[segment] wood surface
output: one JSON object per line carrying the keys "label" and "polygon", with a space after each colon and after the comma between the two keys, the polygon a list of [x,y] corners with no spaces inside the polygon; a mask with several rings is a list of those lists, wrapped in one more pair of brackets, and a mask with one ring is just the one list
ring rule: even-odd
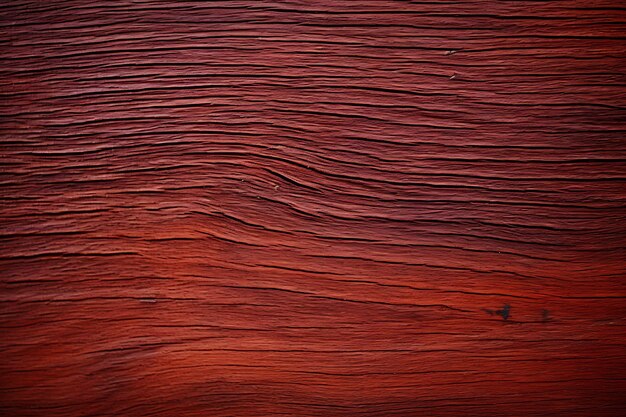
{"label": "wood surface", "polygon": [[626,3],[610,0],[507,1],[303,1],[27,1],[7,0],[0,2],[0,144],[2,188],[0,214],[0,415],[5,416],[621,416],[626,408]]}

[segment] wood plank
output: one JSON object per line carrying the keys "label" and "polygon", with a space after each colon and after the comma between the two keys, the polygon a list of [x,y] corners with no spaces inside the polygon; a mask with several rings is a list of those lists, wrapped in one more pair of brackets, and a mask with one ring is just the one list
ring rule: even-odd
{"label": "wood plank", "polygon": [[0,4],[0,115],[2,182],[0,217],[0,414],[7,416],[547,416],[618,416],[624,410],[626,357],[626,186],[626,6],[610,0],[512,1],[209,1],[5,1]]}

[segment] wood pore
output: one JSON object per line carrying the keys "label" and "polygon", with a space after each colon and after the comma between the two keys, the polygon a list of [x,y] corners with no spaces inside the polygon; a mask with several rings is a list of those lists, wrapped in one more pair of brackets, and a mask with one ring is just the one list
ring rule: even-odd
{"label": "wood pore", "polygon": [[345,416],[621,416],[626,407],[626,4],[611,0],[505,1],[282,0],[278,1],[32,1],[4,0],[0,5],[0,146],[2,187],[0,213],[0,412],[1,416]]}

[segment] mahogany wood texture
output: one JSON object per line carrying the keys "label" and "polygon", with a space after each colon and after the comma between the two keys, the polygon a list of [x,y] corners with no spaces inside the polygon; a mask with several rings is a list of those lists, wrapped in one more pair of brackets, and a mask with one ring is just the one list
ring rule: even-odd
{"label": "mahogany wood texture", "polygon": [[144,1],[4,1],[0,5],[0,93],[2,176],[0,272],[0,415],[7,416],[624,416],[626,384],[626,109],[626,4],[607,0],[515,1]]}

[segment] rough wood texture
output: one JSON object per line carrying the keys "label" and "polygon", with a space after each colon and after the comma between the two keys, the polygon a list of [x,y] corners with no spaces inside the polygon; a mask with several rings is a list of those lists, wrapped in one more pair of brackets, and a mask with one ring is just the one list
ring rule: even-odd
{"label": "rough wood texture", "polygon": [[0,336],[0,413],[4,416],[577,416],[617,416],[623,411],[626,388],[626,252],[626,88],[626,8],[622,2],[605,0],[412,2],[408,1],[9,1],[0,4],[2,166]]}

